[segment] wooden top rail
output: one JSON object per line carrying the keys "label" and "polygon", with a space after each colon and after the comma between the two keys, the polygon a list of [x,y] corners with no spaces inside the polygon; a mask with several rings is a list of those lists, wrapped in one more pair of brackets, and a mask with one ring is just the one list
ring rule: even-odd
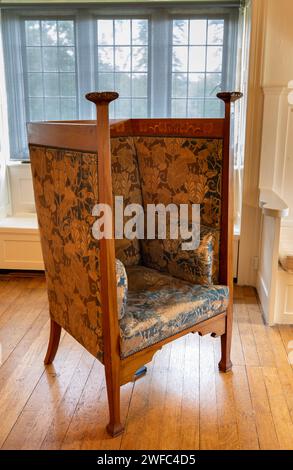
{"label": "wooden top rail", "polygon": [[[127,119],[125,120],[110,120],[110,133],[112,138],[116,137],[131,136],[166,136],[208,138],[223,138],[224,132],[224,119]],[[28,136],[28,141],[30,145],[38,145],[45,146],[90,152],[96,152],[96,121],[52,121],[50,122],[36,122],[27,124]]]}

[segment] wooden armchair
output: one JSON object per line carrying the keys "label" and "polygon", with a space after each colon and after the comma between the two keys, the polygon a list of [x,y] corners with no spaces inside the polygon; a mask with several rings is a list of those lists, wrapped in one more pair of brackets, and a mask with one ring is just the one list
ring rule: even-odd
{"label": "wooden armchair", "polygon": [[[120,386],[134,379],[136,371],[151,360],[154,354],[165,344],[189,333],[210,334],[221,337],[222,356],[218,366],[223,373],[231,369],[230,351],[231,343],[233,285],[232,272],[233,200],[233,162],[229,152],[230,104],[240,98],[241,93],[221,93],[217,96],[225,102],[225,119],[133,119],[108,122],[108,104],[119,96],[113,92],[87,94],[87,99],[95,103],[97,108],[97,121],[77,121],[28,124],[29,144],[35,196],[46,274],[51,321],[51,332],[45,364],[50,364],[56,355],[62,327],[105,365],[110,418],[107,430],[113,437],[124,431],[120,418]],[[133,240],[95,239],[91,230],[96,219],[91,213],[96,202],[108,203],[113,208],[113,195],[123,195],[125,204],[138,203],[145,207],[148,203],[201,204],[201,244],[195,251],[181,251],[181,240]]]}

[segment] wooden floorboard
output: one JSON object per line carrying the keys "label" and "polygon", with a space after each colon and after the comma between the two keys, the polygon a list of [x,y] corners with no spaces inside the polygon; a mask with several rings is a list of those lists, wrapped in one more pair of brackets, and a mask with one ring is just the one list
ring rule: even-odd
{"label": "wooden floorboard", "polygon": [[121,407],[125,433],[112,440],[105,431],[108,417],[107,398],[103,366],[68,335],[63,333],[59,349],[54,364],[45,368],[43,362],[49,331],[49,318],[44,278],[24,279],[0,280],[0,333],[1,351],[0,382],[0,448],[5,449],[230,449],[293,449],[293,367],[289,364],[288,357],[293,339],[293,328],[285,326],[269,327],[265,325],[254,289],[236,287],[234,299],[234,330],[232,346],[233,371],[227,374],[218,373],[218,364],[220,353],[220,339],[190,335],[167,345],[155,355],[148,367],[147,375],[136,382],[125,385],[121,390]]}

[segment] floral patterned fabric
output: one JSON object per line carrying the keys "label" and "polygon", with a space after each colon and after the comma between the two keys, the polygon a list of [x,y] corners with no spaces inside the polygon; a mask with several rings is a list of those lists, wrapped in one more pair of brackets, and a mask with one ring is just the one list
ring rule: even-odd
{"label": "floral patterned fabric", "polygon": [[128,280],[125,268],[122,262],[121,261],[116,259],[116,269],[117,291],[117,295],[118,319],[121,320],[124,316],[126,308],[127,301],[128,281]]}
{"label": "floral patterned fabric", "polygon": [[218,283],[221,206],[222,154],[222,139],[205,139],[162,137],[138,137],[134,139],[137,152],[140,172],[144,207],[148,204],[201,204],[201,245],[196,251],[182,251],[181,246],[182,240],[142,240],[141,244],[144,264],[149,267],[160,270],[193,283],[204,284]]}
{"label": "floral patterned fabric", "polygon": [[[113,196],[123,196],[124,200],[124,207],[129,204],[133,203],[142,205],[142,201],[141,190],[136,152],[132,137],[111,138],[112,170]],[[116,257],[122,261],[125,266],[138,264],[141,261],[140,246],[139,240],[136,239],[132,240],[124,239],[115,241]],[[124,217],[124,222],[126,222],[131,217]]]}
{"label": "floral patterned fabric", "polygon": [[126,312],[120,323],[121,335],[121,354],[124,358],[175,334],[189,328],[198,323],[223,312],[227,309],[229,300],[229,288],[224,286],[201,286],[182,281],[142,266],[132,266],[127,268],[128,284],[129,288]]}
{"label": "floral patterned fabric", "polygon": [[58,149],[30,146],[30,154],[36,206],[41,237],[42,249],[46,273],[50,312],[52,318],[67,331],[97,358],[103,361],[103,346],[102,315],[100,293],[100,261],[99,244],[92,236],[92,226],[95,220],[91,213],[94,205],[98,199],[97,168],[97,155]]}
{"label": "floral patterned fabric", "polygon": [[[180,237],[175,240],[168,238],[164,240],[144,240],[142,247],[144,265],[151,268],[167,273],[182,280],[185,280],[195,284],[205,285],[216,284],[218,280],[219,266],[219,245],[220,231],[218,230],[200,225],[200,244],[198,248],[192,251],[187,251],[182,249],[182,240]],[[167,235],[171,233],[168,229]]]}
{"label": "floral patterned fabric", "polygon": [[113,195],[124,196],[124,205],[131,203],[144,204],[144,209],[150,203],[201,204],[201,246],[193,252],[181,250],[181,240],[126,240],[116,240],[116,256],[127,266],[141,263],[141,256],[145,265],[191,282],[202,284],[210,284],[218,282],[219,258],[221,200],[222,141],[217,139],[160,138],[150,137],[125,137],[111,139],[112,159]]}
{"label": "floral patterned fabric", "polygon": [[136,147],[141,178],[142,194],[144,205],[161,203],[166,205],[170,203],[178,204],[201,204],[201,224],[210,227],[220,229],[221,211],[222,139],[181,138],[171,137],[138,137],[133,139]]}

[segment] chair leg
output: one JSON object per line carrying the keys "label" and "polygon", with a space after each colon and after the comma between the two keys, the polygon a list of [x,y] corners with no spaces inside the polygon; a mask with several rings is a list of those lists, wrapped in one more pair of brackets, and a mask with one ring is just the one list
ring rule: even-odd
{"label": "chair leg", "polygon": [[115,437],[123,433],[125,427],[121,424],[120,413],[120,384],[119,371],[114,369],[113,367],[105,364],[105,369],[107,390],[109,410],[109,416],[110,418],[109,423],[106,428],[108,433],[113,437]]}
{"label": "chair leg", "polygon": [[231,352],[232,327],[232,312],[227,311],[226,324],[226,330],[225,334],[221,336],[221,359],[219,363],[219,370],[224,373],[229,372],[232,368],[232,364],[230,356]]}
{"label": "chair leg", "polygon": [[61,332],[61,326],[58,324],[52,319],[51,318],[50,331],[50,335],[47,352],[44,361],[44,365],[48,365],[52,363],[54,359],[59,345]]}

